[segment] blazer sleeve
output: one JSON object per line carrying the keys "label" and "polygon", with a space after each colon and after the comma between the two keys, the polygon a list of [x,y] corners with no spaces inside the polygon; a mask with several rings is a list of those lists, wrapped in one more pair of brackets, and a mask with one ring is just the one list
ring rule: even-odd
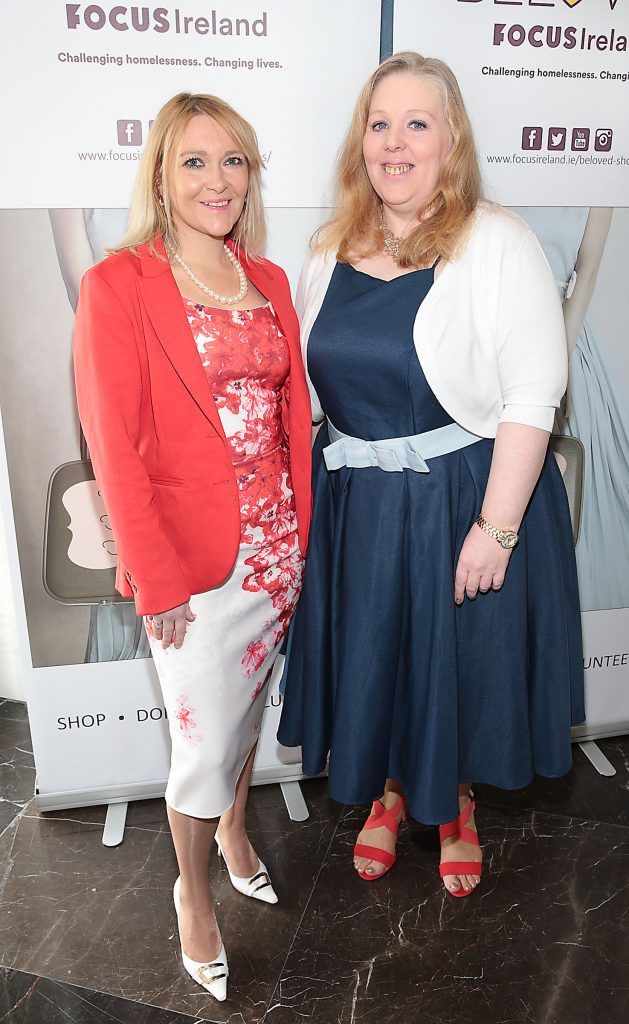
{"label": "blazer sleeve", "polygon": [[301,341],[303,364],[311,402],[312,418],[313,423],[320,423],[325,417],[322,407],[308,372],[307,355],[307,349],[310,332],[320,308],[322,300],[318,287],[323,257],[309,252],[305,259],[301,270],[295,297],[295,306],[301,330]]}
{"label": "blazer sleeve", "polygon": [[142,386],[140,362],[132,323],[113,288],[100,274],[97,267],[83,275],[75,322],[73,345],[76,390],[79,414],[97,479],[110,520],[120,562],[128,571],[125,575],[133,590],[138,615],[163,612],[188,601],[190,592],[175,551],[163,531],[154,501],[153,487],[139,453]]}
{"label": "blazer sleeve", "polygon": [[528,230],[516,250],[505,263],[500,275],[497,322],[498,373],[504,406],[500,422],[514,422],[552,431],[555,412],[567,387],[568,359],[563,313],[556,284],[545,256],[534,234]]}

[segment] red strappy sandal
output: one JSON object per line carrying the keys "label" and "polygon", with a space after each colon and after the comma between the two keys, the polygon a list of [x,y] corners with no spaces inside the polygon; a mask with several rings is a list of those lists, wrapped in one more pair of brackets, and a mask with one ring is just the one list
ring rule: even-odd
{"label": "red strappy sandal", "polygon": [[[480,844],[477,833],[466,825],[477,804],[470,797],[468,803],[456,820],[443,825],[439,826],[439,834],[440,842],[455,835],[467,842],[480,848]],[[440,864],[439,872],[442,879],[447,875],[458,874],[482,875],[482,862],[469,862],[447,861]],[[452,891],[446,887],[446,891],[451,895],[458,898],[467,896],[475,890],[477,885],[467,891],[462,887],[457,891]]]}
{"label": "red strappy sandal", "polygon": [[[397,842],[400,823],[408,818],[404,797],[400,796],[392,808],[386,808],[379,799],[373,803],[371,814],[363,827],[363,831],[369,829],[384,827],[393,834]],[[384,871],[374,875],[359,871],[357,872],[361,878],[367,881],[373,881],[382,877],[391,869],[397,858],[397,853],[392,854],[385,850],[356,842],[354,849],[354,856],[366,857],[376,861],[385,867]],[[401,802],[402,808],[402,814],[399,821],[397,815]]]}

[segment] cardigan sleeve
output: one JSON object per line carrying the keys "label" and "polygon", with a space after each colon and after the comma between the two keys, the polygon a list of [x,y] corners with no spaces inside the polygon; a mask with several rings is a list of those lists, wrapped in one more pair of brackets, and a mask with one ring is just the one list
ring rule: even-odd
{"label": "cardigan sleeve", "polygon": [[562,309],[555,281],[545,256],[534,234],[529,230],[525,234],[516,251],[505,260],[504,270],[500,276],[497,321],[498,372],[504,408],[499,422],[519,423],[551,431],[555,412],[566,389],[568,366],[567,346]]}
{"label": "cardigan sleeve", "polygon": [[307,347],[311,329],[321,303],[317,294],[317,286],[320,275],[316,273],[321,268],[322,257],[309,252],[305,259],[301,270],[295,297],[295,306],[301,330],[301,345],[304,368],[311,401],[312,417],[313,423],[320,423],[325,417],[320,402],[309,375],[307,359]]}
{"label": "cardigan sleeve", "polygon": [[139,453],[142,382],[140,364],[131,322],[113,289],[99,273],[96,267],[83,275],[74,329],[73,347],[77,400],[80,419],[90,452],[95,475],[108,513],[121,565],[127,570],[125,576],[133,591],[138,614],[159,613],[188,602],[190,592],[175,551],[163,531],[154,502],[153,487]]}

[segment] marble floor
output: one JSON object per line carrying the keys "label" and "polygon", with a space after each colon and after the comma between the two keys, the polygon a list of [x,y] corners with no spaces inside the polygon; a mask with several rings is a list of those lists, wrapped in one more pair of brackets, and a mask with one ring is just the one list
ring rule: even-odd
{"label": "marble floor", "polygon": [[360,881],[351,868],[351,848],[366,810],[340,807],[329,799],[322,779],[302,785],[311,815],[305,823],[289,822],[278,786],[254,788],[250,801],[250,835],[270,870],[281,901],[275,908],[256,904],[231,890],[224,868],[215,861],[211,873],[231,972],[228,1002],[217,1005],[181,969],[170,889],[177,870],[162,801],[131,804],[124,842],[113,850],[102,846],[103,807],[41,814],[33,801],[34,771],[26,712],[23,704],[0,701],[0,858],[2,881],[0,1024],[180,1024],[207,1021],[235,1024],[389,1024],[624,1024],[629,1018],[629,737],[600,743],[617,770],[615,778],[600,778],[577,748],[573,772],[565,780],[538,780],[527,789],[510,794],[478,786],[478,819],[487,870],[479,891],[464,901],[445,895],[436,872],[437,832],[414,824],[402,830],[398,864],[386,878],[372,885]]}

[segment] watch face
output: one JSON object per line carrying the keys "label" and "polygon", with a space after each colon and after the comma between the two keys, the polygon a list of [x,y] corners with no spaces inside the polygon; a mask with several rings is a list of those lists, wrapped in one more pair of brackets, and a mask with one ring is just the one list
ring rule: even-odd
{"label": "watch face", "polygon": [[510,549],[514,548],[518,541],[518,536],[515,532],[509,531],[504,531],[502,539],[500,543],[506,549]]}

